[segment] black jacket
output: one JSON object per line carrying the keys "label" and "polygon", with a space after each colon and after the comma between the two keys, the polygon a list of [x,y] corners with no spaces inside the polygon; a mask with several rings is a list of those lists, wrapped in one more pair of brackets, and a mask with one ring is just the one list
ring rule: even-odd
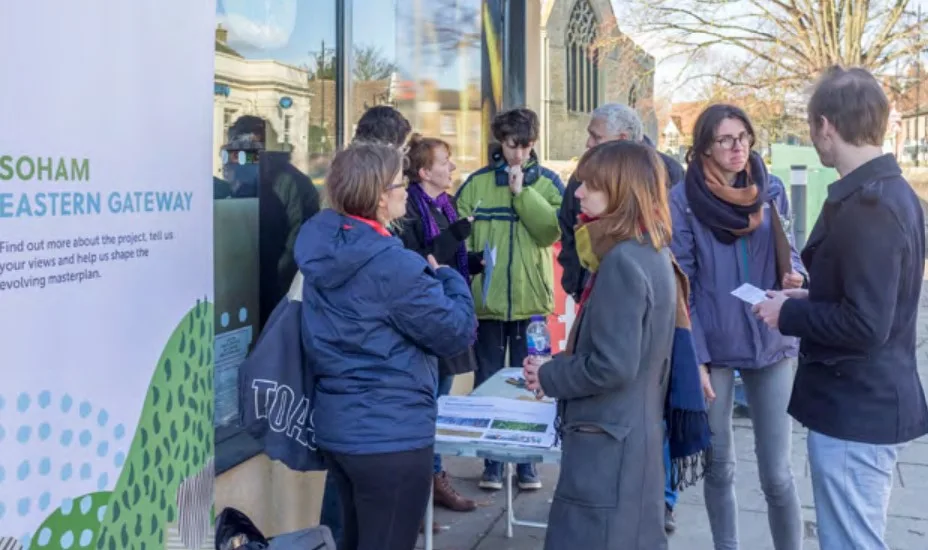
{"label": "black jacket", "polygon": [[801,257],[809,272],[809,298],[786,300],[779,316],[780,332],[801,338],[799,366],[788,413],[810,429],[837,439],[884,445],[907,442],[928,433],[928,409],[917,371],[916,354],[917,317],[925,262],[924,216],[918,199],[891,154],[870,161],[829,186],[827,198]]}
{"label": "black jacket", "polygon": [[[425,245],[425,232],[422,216],[411,194],[407,201],[407,211],[401,225],[399,236],[407,249],[413,250],[424,257],[432,254],[438,263],[457,269],[456,258],[458,247],[471,234],[471,224],[465,219],[459,220],[454,225],[450,224],[448,218],[438,209],[433,209],[432,214],[439,228],[439,234],[430,246]],[[476,362],[472,348],[465,353],[449,358],[438,358],[439,373],[442,377],[473,372],[476,368]],[[468,252],[468,267],[472,276],[482,271],[482,253]]]}
{"label": "black jacket", "polygon": [[[557,258],[562,268],[561,284],[567,294],[573,297],[575,302],[579,302],[580,297],[588,277],[588,272],[581,267],[576,250],[574,231],[580,211],[580,203],[574,194],[581,183],[572,175],[565,190],[561,207],[558,215],[561,229],[561,249]],[[671,157],[658,151],[666,167],[668,178],[668,188],[684,180],[684,170],[681,164]]]}

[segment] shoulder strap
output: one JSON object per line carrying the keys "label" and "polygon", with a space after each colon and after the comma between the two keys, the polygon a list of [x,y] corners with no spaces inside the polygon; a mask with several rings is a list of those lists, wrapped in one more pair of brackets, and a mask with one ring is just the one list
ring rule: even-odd
{"label": "shoulder strap", "polygon": [[290,301],[297,301],[301,302],[303,295],[303,282],[304,278],[301,272],[297,271],[297,272],[291,284],[290,288],[288,292],[287,297]]}

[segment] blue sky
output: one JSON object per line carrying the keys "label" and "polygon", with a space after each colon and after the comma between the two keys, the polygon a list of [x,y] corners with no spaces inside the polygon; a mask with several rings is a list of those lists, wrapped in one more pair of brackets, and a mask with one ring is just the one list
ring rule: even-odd
{"label": "blue sky", "polygon": [[[335,0],[218,0],[217,14],[230,31],[230,42],[240,53],[250,58],[272,58],[299,66],[313,66],[311,51],[318,52],[324,38],[327,48],[335,45]],[[402,54],[402,44],[397,44],[397,7],[399,0],[354,0],[354,37],[356,45],[375,46],[389,59],[396,59],[398,47],[401,52],[399,63],[404,76],[411,76],[413,60]],[[656,79],[658,86],[665,85],[676,77],[682,68],[681,58],[666,60],[667,50],[662,48],[660,36],[638,36],[631,27],[623,29],[658,60]],[[421,59],[422,65],[431,69],[414,71],[420,76],[430,76],[439,80],[444,87],[454,88],[460,86],[459,70],[438,68],[435,59]],[[416,3],[424,11],[436,5],[435,0],[401,0],[403,11],[415,9]],[[625,20],[623,10],[629,10],[629,3],[611,0],[619,21]],[[400,24],[401,39],[410,40],[415,29],[410,25]],[[479,74],[479,55],[473,55],[467,72],[472,75]],[[914,10],[919,4],[928,15],[928,0],[913,0],[910,7]],[[461,4],[478,6],[480,0],[460,0]],[[725,54],[741,55],[739,51],[724,47]],[[739,9],[736,1],[731,9]]]}
{"label": "blue sky", "polygon": [[[219,0],[217,4],[217,18],[229,31],[229,44],[247,58],[274,59],[298,66],[314,67],[314,56],[322,47],[323,39],[327,50],[334,47],[336,38],[335,0]],[[441,68],[434,56],[425,55],[418,60],[423,68],[416,71],[418,75],[412,75],[415,60],[404,54],[404,43],[398,44],[397,0],[354,0],[354,45],[378,48],[385,58],[397,61],[404,76],[429,76],[438,80],[444,87],[455,88],[460,86],[460,72],[456,66]],[[418,5],[425,17],[435,4],[430,0],[403,0],[401,14],[408,15]],[[479,76],[480,64],[479,50],[476,50],[469,63],[468,75]],[[414,32],[426,33],[421,27],[404,29],[399,37],[405,44],[412,40]],[[479,5],[479,0],[459,0],[462,5]]]}

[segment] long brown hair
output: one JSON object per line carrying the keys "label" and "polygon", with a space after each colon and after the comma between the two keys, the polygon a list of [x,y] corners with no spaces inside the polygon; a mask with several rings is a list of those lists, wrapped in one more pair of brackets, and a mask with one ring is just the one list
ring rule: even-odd
{"label": "long brown hair", "polygon": [[403,156],[401,150],[394,146],[375,142],[354,142],[335,155],[325,182],[325,187],[328,203],[332,209],[340,213],[372,220],[377,220],[377,212],[381,196],[393,182],[403,167]]}
{"label": "long brown hair", "polygon": [[659,249],[669,245],[671,234],[671,222],[666,189],[666,170],[662,161],[654,149],[644,144],[623,140],[602,143],[590,149],[581,157],[575,175],[589,190],[605,192],[607,199],[607,210],[600,218],[610,221],[608,233],[618,239],[643,239],[646,234],[652,245]]}

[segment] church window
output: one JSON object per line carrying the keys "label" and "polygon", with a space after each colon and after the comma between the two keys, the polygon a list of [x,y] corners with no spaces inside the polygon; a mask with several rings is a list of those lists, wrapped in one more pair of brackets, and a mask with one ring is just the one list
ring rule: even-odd
{"label": "church window", "polygon": [[600,81],[599,53],[595,45],[597,33],[597,19],[589,0],[577,0],[571,11],[567,26],[566,43],[567,107],[569,111],[588,113],[600,104],[599,94]]}

